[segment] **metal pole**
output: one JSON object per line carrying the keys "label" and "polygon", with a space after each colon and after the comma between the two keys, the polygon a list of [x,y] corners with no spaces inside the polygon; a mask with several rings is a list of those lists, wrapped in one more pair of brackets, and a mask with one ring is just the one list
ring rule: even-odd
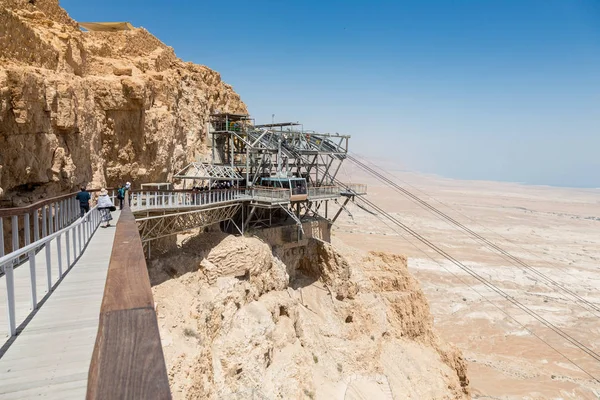
{"label": "metal pole", "polygon": [[35,310],[37,307],[37,293],[36,272],[36,268],[35,251],[30,251],[29,254],[30,279],[31,289],[31,294],[32,310]]}
{"label": "metal pole", "polygon": [[91,210],[88,214],[88,217],[85,223],[85,227],[87,232],[87,237],[86,242],[88,242],[91,238],[92,232],[93,234],[91,227],[92,229],[92,221],[93,213]]}
{"label": "metal pole", "polygon": [[78,234],[79,249],[79,253],[78,253],[80,256],[83,250],[82,235],[82,233],[81,224],[78,224],[77,228]]}
{"label": "metal pole", "polygon": [[60,219],[59,214],[59,210],[58,203],[53,203],[54,210],[54,214],[53,219],[54,217],[54,222],[55,232],[59,230],[59,221]]}
{"label": "metal pole", "polygon": [[12,216],[12,222],[11,226],[12,232],[12,250],[13,252],[18,250],[19,248],[19,233],[18,216]]}
{"label": "metal pole", "polygon": [[33,219],[34,235],[34,242],[38,241],[39,239],[39,209],[36,209],[34,212],[33,216],[34,220]]}
{"label": "metal pole", "polygon": [[62,211],[61,207],[61,203],[60,201],[56,203],[55,204],[56,221],[55,223],[56,227],[56,231],[59,231],[61,228]]}
{"label": "metal pole", "polygon": [[[211,142],[212,160],[213,164],[216,162],[215,157],[215,135],[213,134],[211,134]],[[207,125],[207,134],[210,134],[210,121]]]}
{"label": "metal pole", "polygon": [[62,262],[62,258],[61,239],[61,235],[59,235],[56,240],[57,242],[57,253],[58,263],[59,277],[60,279],[63,275]]}
{"label": "metal pole", "polygon": [[66,200],[61,200],[60,204],[61,214],[61,230],[66,224],[66,222],[67,212],[65,204],[66,204]]}
{"label": "metal pole", "polygon": [[25,246],[29,245],[30,243],[31,238],[30,233],[30,217],[29,213],[27,213],[23,215],[24,221],[24,242]]}
{"label": "metal pole", "polygon": [[42,233],[41,237],[43,238],[47,236],[48,229],[47,226],[47,208],[44,204],[44,206],[42,206]]}
{"label": "metal pole", "polygon": [[67,265],[67,270],[70,268],[71,264],[71,260],[70,253],[71,255],[70,248],[70,235],[69,237],[70,231],[67,231],[65,237],[65,241],[66,241],[65,245],[66,249]]}
{"label": "metal pole", "polygon": [[233,170],[234,168],[234,138],[233,134],[230,134],[230,139],[231,157],[231,166]]}
{"label": "metal pole", "polygon": [[71,230],[73,241],[72,245],[73,247],[73,261],[74,263],[77,258],[77,242],[76,227],[75,227]]}
{"label": "metal pole", "polygon": [[51,241],[50,241],[46,243],[45,248],[46,259],[47,279],[47,288],[48,292],[50,292],[52,287],[52,282],[51,261]]}
{"label": "metal pole", "polygon": [[4,265],[4,269],[6,282],[7,294],[8,321],[8,332],[10,337],[14,336],[16,333],[15,302],[14,287],[14,279],[13,266],[10,262]]}
{"label": "metal pole", "polygon": [[53,203],[48,206],[48,233],[49,235],[53,233]]}
{"label": "metal pole", "polygon": [[3,221],[3,217],[0,217],[0,257],[4,256],[4,238]]}

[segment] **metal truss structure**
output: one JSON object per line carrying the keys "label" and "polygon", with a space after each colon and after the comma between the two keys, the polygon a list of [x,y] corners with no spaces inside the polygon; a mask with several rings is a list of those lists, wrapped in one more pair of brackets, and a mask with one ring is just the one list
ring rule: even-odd
{"label": "metal truss structure", "polygon": [[201,228],[225,221],[232,221],[235,225],[234,218],[237,214],[242,212],[243,205],[241,202],[231,204],[189,211],[179,212],[170,212],[156,213],[148,216],[136,217],[136,221],[139,229],[142,242],[146,242],[184,232],[196,228]]}
{"label": "metal truss structure", "polygon": [[238,115],[219,114],[211,116],[212,130],[212,155],[214,165],[229,166],[245,178],[248,187],[260,183],[260,178],[274,175],[281,172],[287,175],[306,178],[308,186],[317,187],[332,184],[348,152],[348,143],[350,136],[345,135],[310,132],[299,129],[302,125],[295,123],[284,123],[252,126],[247,120]]}
{"label": "metal truss structure", "polygon": [[219,165],[196,162],[192,162],[174,176],[174,179],[180,179],[184,180],[184,186],[187,181],[208,181],[211,183],[215,181],[240,181],[244,179],[233,167],[225,165]]}

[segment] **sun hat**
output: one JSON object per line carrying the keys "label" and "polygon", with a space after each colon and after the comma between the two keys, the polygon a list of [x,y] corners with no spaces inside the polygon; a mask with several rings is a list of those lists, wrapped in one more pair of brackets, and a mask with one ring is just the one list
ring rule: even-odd
{"label": "sun hat", "polygon": [[100,196],[108,195],[108,191],[104,188],[102,188],[99,193]]}

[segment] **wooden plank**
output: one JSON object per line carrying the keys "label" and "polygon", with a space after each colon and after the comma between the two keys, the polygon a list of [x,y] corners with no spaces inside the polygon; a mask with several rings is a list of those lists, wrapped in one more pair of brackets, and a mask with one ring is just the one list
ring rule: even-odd
{"label": "wooden plank", "polygon": [[152,308],[111,311],[101,315],[100,326],[94,360],[89,371],[87,399],[170,399],[171,395],[167,376],[167,372],[158,329],[156,314]]}
{"label": "wooden plank", "polygon": [[153,307],[153,302],[149,277],[137,224],[132,213],[128,210],[122,213],[117,224],[115,237],[102,306],[102,312],[107,312],[134,308]]}
{"label": "wooden plank", "polygon": [[126,201],[125,207],[121,214],[117,224],[101,309],[99,327],[88,375],[87,399],[171,399],[170,389],[146,263],[136,221]]}

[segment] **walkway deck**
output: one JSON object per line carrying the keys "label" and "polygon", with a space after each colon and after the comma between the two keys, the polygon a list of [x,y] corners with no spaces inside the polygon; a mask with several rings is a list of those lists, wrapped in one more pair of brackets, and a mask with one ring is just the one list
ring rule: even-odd
{"label": "walkway deck", "polygon": [[[29,399],[37,397],[48,399],[84,399],[86,394],[88,372],[97,335],[100,310],[114,238],[115,227],[104,229],[99,227],[85,251],[74,267],[66,274],[64,278],[0,359],[0,399]],[[27,264],[15,269],[15,294],[17,298],[18,315],[17,324],[21,323],[25,314],[30,291],[29,268]],[[39,298],[45,295],[46,278],[44,250],[36,258],[38,275],[37,282]],[[2,320],[1,327],[6,328],[6,311],[2,309],[1,316]],[[0,287],[0,299],[5,298],[5,286],[3,281]],[[113,223],[118,220],[119,212],[115,212]],[[56,280],[57,272],[53,271],[53,284]],[[0,334],[4,335],[7,329],[3,329]],[[0,300],[1,305],[5,308],[5,303]],[[52,251],[54,258],[57,251]]]}

